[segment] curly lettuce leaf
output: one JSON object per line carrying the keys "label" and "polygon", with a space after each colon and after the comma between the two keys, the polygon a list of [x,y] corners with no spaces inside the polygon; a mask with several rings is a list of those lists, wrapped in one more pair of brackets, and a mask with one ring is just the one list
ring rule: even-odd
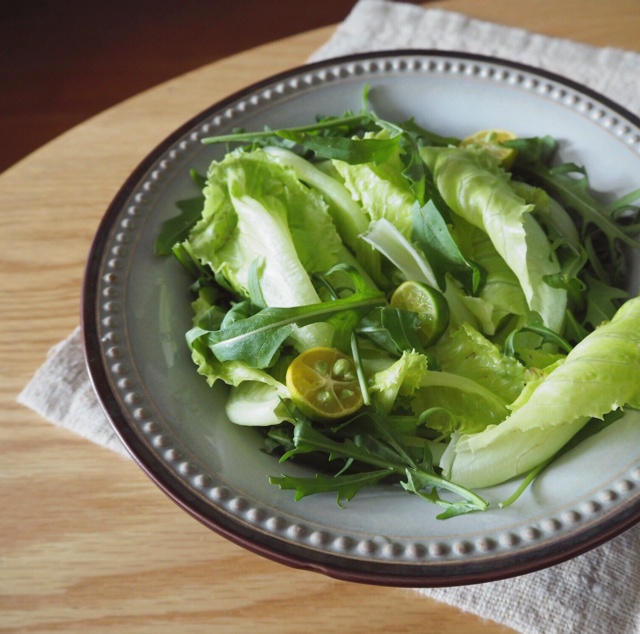
{"label": "curly lettuce leaf", "polygon": [[529,309],[540,314],[546,326],[558,333],[562,330],[567,299],[565,289],[550,287],[544,279],[561,271],[546,234],[530,213],[534,209],[533,205],[525,203],[510,187],[508,174],[488,162],[487,156],[474,151],[457,148],[424,148],[423,157],[432,170],[435,182],[444,200],[454,212],[487,233],[497,251],[517,277],[526,298]]}
{"label": "curly lettuce leaf", "polygon": [[369,387],[370,392],[376,395],[377,400],[385,412],[390,412],[398,396],[412,396],[419,387],[428,369],[428,361],[426,355],[413,351],[404,351],[401,358],[384,370],[377,372],[370,378]]}
{"label": "curly lettuce leaf", "polygon": [[435,353],[443,370],[459,374],[476,381],[499,396],[504,401],[508,403],[514,400],[521,392],[526,382],[526,368],[514,358],[503,354],[499,348],[470,326],[466,324],[456,330],[448,332],[435,347]]}
{"label": "curly lettuce leaf", "polygon": [[482,330],[487,334],[493,334],[503,321],[513,315],[519,320],[524,320],[529,311],[526,299],[517,277],[502,258],[485,232],[460,218],[456,219],[455,235],[462,248],[469,258],[479,266],[484,272],[484,280],[478,296],[491,305],[491,321],[493,325],[493,330],[488,330],[486,326]]}
{"label": "curly lettuce leaf", "polygon": [[[188,249],[193,256],[223,275],[237,293],[247,298],[250,267],[256,258],[263,261],[261,289],[268,306],[286,307],[314,303],[319,300],[307,272],[328,269],[339,261],[343,246],[321,197],[301,183],[290,170],[282,166],[261,150],[250,152],[232,152],[222,162],[213,162],[208,173],[202,217],[189,234]],[[322,242],[323,249],[316,248]]]}
{"label": "curly lettuce leaf", "polygon": [[344,244],[353,252],[357,260],[374,281],[380,282],[380,254],[360,239],[360,235],[367,231],[370,220],[358,203],[354,200],[342,181],[326,173],[304,158],[287,149],[279,147],[265,147],[264,151],[282,165],[292,169],[300,180],[320,193],[328,205],[328,211]]}
{"label": "curly lettuce leaf", "polygon": [[[299,181],[291,170],[282,166],[261,149],[250,152],[236,151],[210,166],[204,191],[205,202],[201,220],[193,227],[184,245],[194,259],[212,268],[215,273],[222,276],[237,294],[249,298],[252,267],[256,260],[260,261],[260,290],[266,306],[285,307],[304,306],[318,303],[320,299],[309,276],[309,272],[328,269],[343,259],[344,248],[322,198]],[[302,349],[317,345],[328,345],[331,332],[323,325],[315,325],[294,335]]]}
{"label": "curly lettuce leaf", "polygon": [[530,391],[528,400],[518,403],[519,407],[502,423],[477,434],[463,434],[453,439],[442,458],[441,464],[447,477],[465,486],[477,488],[495,485],[527,472],[551,457],[592,418],[602,418],[605,414],[625,407],[640,408],[640,296],[626,302],[616,313],[611,321],[600,326],[577,345],[560,364]]}
{"label": "curly lettuce leaf", "polygon": [[[393,224],[407,240],[411,239],[413,206],[416,200],[415,194],[411,188],[410,183],[403,174],[404,167],[398,147],[394,153],[380,164],[368,163],[353,165],[342,161],[334,160],[333,165],[344,181],[344,185],[350,191],[352,198],[360,204],[370,221],[378,220],[384,218]],[[384,132],[379,135],[384,136]]]}
{"label": "curly lettuce leaf", "polygon": [[509,415],[508,404],[518,396],[526,383],[526,370],[516,359],[503,355],[500,349],[469,325],[465,324],[454,330],[449,330],[435,347],[434,352],[442,368],[442,373],[432,372],[421,380],[422,387],[413,395],[412,408],[417,413],[428,410],[434,411],[426,421],[427,426],[447,436],[457,432],[472,433],[480,432],[490,425],[498,424]]}

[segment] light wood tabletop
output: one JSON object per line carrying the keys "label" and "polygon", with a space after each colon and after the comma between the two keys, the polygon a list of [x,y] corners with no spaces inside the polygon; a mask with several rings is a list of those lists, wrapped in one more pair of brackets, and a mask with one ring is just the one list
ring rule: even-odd
{"label": "light wood tabletop", "polygon": [[[68,335],[79,322],[81,281],[87,252],[102,215],[121,184],[150,150],[184,121],[230,93],[267,76],[300,64],[332,35],[332,26],[282,40],[223,59],[152,89],[94,117],[25,158],[0,176],[1,275],[0,280],[0,497],[0,632],[285,632],[374,632],[503,633],[511,631],[418,595],[412,590],[351,584],[271,562],[226,541],[192,519],[155,487],[134,463],[56,427],[18,404],[15,398],[45,358],[49,348]],[[640,14],[638,0],[532,0],[524,4],[507,0],[453,0],[429,4],[508,25],[601,46],[612,46],[640,51]]]}

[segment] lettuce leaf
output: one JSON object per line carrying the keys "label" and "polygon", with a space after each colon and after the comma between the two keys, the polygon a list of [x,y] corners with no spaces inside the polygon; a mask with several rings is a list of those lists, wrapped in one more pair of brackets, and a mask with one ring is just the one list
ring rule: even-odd
{"label": "lettuce leaf", "polygon": [[[261,282],[263,294],[268,305],[283,307],[312,303],[317,300],[306,271],[326,270],[337,263],[342,244],[321,197],[300,183],[290,170],[282,166],[261,150],[250,152],[233,152],[220,163],[214,162],[208,171],[203,217],[192,230],[188,240],[192,254],[212,267],[216,273],[221,272],[239,294],[247,296],[249,267],[256,258],[262,258],[265,264]],[[316,249],[321,239],[324,249]]]}
{"label": "lettuce leaf", "polygon": [[342,178],[347,189],[351,192],[352,198],[358,202],[371,221],[378,220],[384,218],[393,224],[402,234],[406,239],[411,240],[412,224],[412,211],[416,198],[408,180],[403,175],[404,166],[400,157],[399,149],[385,161],[379,164],[368,163],[352,165],[342,161],[334,160],[333,165]]}
{"label": "lettuce leaf", "polygon": [[283,384],[275,385],[258,381],[244,381],[231,389],[225,405],[225,411],[230,421],[238,425],[249,426],[271,426],[292,418],[287,409],[283,404],[282,399],[288,397],[288,392]]}
{"label": "lettuce leaf", "polygon": [[360,239],[360,235],[368,231],[369,219],[361,207],[351,196],[349,191],[340,180],[326,173],[304,158],[287,149],[278,147],[267,147],[263,150],[271,157],[284,166],[293,169],[300,180],[320,193],[328,205],[328,211],[344,244],[354,253],[356,259],[375,282],[380,283],[380,254]]}
{"label": "lettuce leaf", "polygon": [[405,351],[400,359],[384,370],[377,372],[371,377],[369,387],[371,393],[375,393],[378,401],[385,412],[390,412],[398,396],[412,396],[420,385],[423,378],[426,374],[428,366],[428,361],[426,356],[415,351]]}
{"label": "lettuce leaf", "polygon": [[435,353],[443,370],[461,375],[476,381],[499,396],[503,401],[510,403],[521,393],[526,381],[526,368],[514,358],[503,354],[498,347],[467,324],[454,331],[450,331],[438,343],[435,348]]}
{"label": "lettuce leaf", "polygon": [[425,424],[446,437],[458,432],[475,433],[483,430],[489,425],[496,425],[508,416],[507,403],[494,392],[477,381],[459,374],[443,371],[428,371],[421,381],[421,387],[416,392],[411,402],[411,408],[418,415],[428,414]]}
{"label": "lettuce leaf", "polygon": [[461,485],[477,488],[491,486],[527,472],[552,456],[583,426],[592,418],[602,418],[605,414],[625,407],[640,408],[640,296],[626,302],[616,313],[611,321],[600,326],[579,343],[556,368],[528,392],[528,400],[519,399],[517,408],[503,423],[476,434],[462,434],[452,440],[440,462],[446,476]]}
{"label": "lettuce leaf", "polygon": [[493,334],[500,324],[507,318],[513,315],[522,322],[528,313],[528,305],[518,279],[498,252],[485,232],[481,230],[460,218],[456,218],[455,235],[467,257],[479,265],[484,272],[484,282],[480,290],[479,297],[491,305],[491,320],[493,324],[493,331],[484,326],[483,331],[487,334]]}
{"label": "lettuce leaf", "polygon": [[435,182],[444,200],[455,213],[460,215],[473,225],[486,232],[497,251],[518,279],[530,310],[539,314],[547,327],[561,333],[566,305],[566,290],[559,288],[553,288],[545,282],[545,277],[559,273],[560,268],[550,244],[543,230],[532,216],[533,205],[525,203],[510,187],[508,175],[497,167],[489,164],[486,155],[467,149],[453,148],[423,148],[423,158],[432,170]]}
{"label": "lettuce leaf", "polygon": [[421,250],[417,247],[391,222],[384,217],[371,222],[367,232],[362,235],[362,240],[370,245],[386,257],[392,264],[398,268],[406,280],[419,281],[439,290],[441,290],[435,276],[433,269]]}
{"label": "lettuce leaf", "polygon": [[[223,276],[234,291],[248,298],[251,267],[257,259],[260,263],[260,290],[267,306],[282,307],[304,306],[318,303],[320,299],[309,276],[309,272],[328,269],[344,259],[344,248],[322,198],[299,181],[290,169],[284,167],[262,150],[248,152],[236,151],[227,155],[223,161],[213,163],[210,167],[204,192],[205,202],[201,220],[192,229],[184,246],[193,258],[211,267],[215,273]],[[312,326],[294,335],[302,349],[315,345],[328,345],[331,331],[322,324]]]}
{"label": "lettuce leaf", "polygon": [[[497,347],[467,323],[458,328],[448,331],[433,349],[443,371],[442,377],[433,372],[421,382],[423,387],[414,394],[412,407],[417,413],[431,408],[434,412],[426,422],[428,426],[448,436],[455,432],[474,433],[484,430],[487,426],[501,422],[510,414],[507,406],[522,390],[526,381],[526,369],[514,358],[503,355]],[[457,377],[447,383],[437,381],[444,376]]]}

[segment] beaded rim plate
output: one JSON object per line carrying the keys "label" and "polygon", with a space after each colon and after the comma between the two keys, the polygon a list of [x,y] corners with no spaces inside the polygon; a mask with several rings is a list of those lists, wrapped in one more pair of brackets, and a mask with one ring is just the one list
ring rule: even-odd
{"label": "beaded rim plate", "polygon": [[[572,81],[510,61],[461,53],[412,50],[356,55],[307,65],[267,79],[221,101],[183,125],[150,153],[124,184],[104,216],[89,254],[84,281],[83,328],[86,359],[93,386],[111,423],[133,457],[154,482],[182,508],[211,529],[254,552],[287,565],[308,569],[346,580],[398,586],[433,587],[485,582],[531,572],[569,559],[611,539],[640,521],[640,424],[635,412],[625,415],[618,423],[555,464],[511,508],[496,507],[518,484],[510,483],[482,491],[493,510],[443,521],[436,520],[437,508],[390,486],[361,492],[342,509],[332,495],[311,496],[296,503],[292,493],[269,484],[266,477],[303,468],[278,464],[276,459],[261,452],[254,429],[230,424],[224,414],[224,387],[209,388],[190,360],[183,337],[190,324],[188,282],[174,260],[153,255],[153,244],[162,222],[176,213],[175,202],[194,193],[189,169],[204,172],[211,160],[221,158],[224,148],[200,144],[201,138],[241,127],[248,129],[302,125],[317,116],[359,109],[365,84],[377,114],[396,121],[415,117],[418,123],[441,134],[461,137],[486,127],[508,128],[522,137],[549,134],[560,140],[562,157],[588,166],[593,187],[605,197],[634,190],[640,162],[640,120],[618,105]],[[637,290],[640,268],[637,258],[632,264],[632,288]]]}

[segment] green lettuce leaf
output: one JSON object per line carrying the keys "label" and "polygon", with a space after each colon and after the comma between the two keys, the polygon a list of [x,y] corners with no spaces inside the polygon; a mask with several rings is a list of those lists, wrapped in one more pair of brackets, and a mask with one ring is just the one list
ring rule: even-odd
{"label": "green lettuce leaf", "polygon": [[592,418],[602,418],[605,414],[625,407],[640,408],[640,296],[626,302],[616,313],[611,321],[602,325],[578,343],[562,362],[530,391],[528,400],[518,403],[519,407],[502,423],[477,434],[462,434],[452,440],[441,461],[445,476],[465,486],[477,488],[495,485],[529,471],[552,456],[582,427]]}
{"label": "green lettuce leaf", "polygon": [[344,244],[355,254],[356,259],[377,284],[380,279],[380,254],[361,239],[360,235],[368,231],[369,219],[361,207],[351,196],[349,191],[340,180],[326,173],[304,158],[287,149],[278,147],[268,147],[263,150],[282,165],[294,170],[298,178],[309,186],[317,190],[328,204],[328,211]]}
{"label": "green lettuce leaf", "polygon": [[566,290],[558,288],[553,288],[545,282],[545,277],[559,273],[560,268],[549,241],[541,227],[531,215],[534,206],[524,202],[510,187],[508,174],[488,163],[486,156],[475,151],[457,148],[423,148],[423,158],[432,170],[435,182],[444,200],[454,212],[487,233],[497,251],[517,277],[531,311],[540,314],[546,326],[559,333],[562,329],[566,305]]}
{"label": "green lettuce leaf", "polygon": [[[249,281],[254,260],[260,260],[260,288],[263,299],[268,306],[283,307],[303,306],[318,303],[320,299],[309,276],[309,272],[328,269],[343,259],[344,248],[322,198],[299,181],[293,173],[261,150],[250,152],[238,151],[228,154],[222,162],[214,162],[210,167],[204,192],[205,202],[202,218],[192,229],[184,245],[193,258],[211,267],[215,273],[223,276],[235,292],[245,297],[250,297]],[[301,348],[328,344],[331,332],[323,324],[294,334]]]}
{"label": "green lettuce leaf", "polygon": [[367,163],[354,165],[341,161],[333,161],[333,165],[344,181],[346,188],[350,191],[353,198],[360,204],[370,221],[384,218],[391,222],[402,234],[406,239],[411,240],[412,224],[412,212],[416,197],[403,173],[404,168],[398,148],[388,159],[379,164]]}
{"label": "green lettuce leaf", "polygon": [[442,291],[430,264],[421,250],[412,243],[392,222],[385,218],[381,218],[371,222],[368,231],[362,235],[362,240],[368,243],[383,255],[394,265],[398,268],[406,280],[419,281]]}
{"label": "green lettuce leaf", "polygon": [[386,369],[375,373],[370,379],[369,388],[370,392],[375,394],[384,412],[390,412],[398,396],[412,396],[419,387],[428,369],[428,361],[426,355],[413,351],[405,351],[400,359],[396,361]]}
{"label": "green lettuce leaf", "polygon": [[417,413],[428,410],[434,410],[425,423],[430,427],[447,436],[457,432],[472,433],[480,432],[490,425],[498,424],[509,415],[508,404],[515,399],[522,390],[526,381],[526,370],[516,359],[503,355],[500,349],[469,325],[465,324],[454,330],[449,330],[435,347],[434,352],[442,368],[442,372],[431,372],[421,380],[422,388],[415,392],[412,402],[412,409]]}
{"label": "green lettuce leaf", "polygon": [[491,305],[491,321],[493,325],[493,332],[484,325],[483,330],[486,334],[493,334],[500,324],[511,315],[523,321],[529,311],[527,302],[517,277],[497,251],[487,234],[481,230],[460,218],[456,218],[455,237],[468,257],[484,271],[484,280],[478,296]]}
{"label": "green lettuce leaf", "polygon": [[[220,163],[214,162],[209,169],[207,184],[204,190],[205,202],[202,218],[190,232],[188,243],[191,254],[211,267],[217,273],[222,273],[237,293],[248,297],[249,270],[254,260],[261,258],[264,262],[261,281],[262,292],[268,305],[283,307],[312,303],[319,300],[306,272],[328,269],[339,261],[342,244],[329,215],[325,204],[320,197],[301,183],[292,173],[260,150],[250,152],[233,152]],[[324,249],[316,248],[320,240]]]}
{"label": "green lettuce leaf", "polygon": [[231,388],[225,406],[225,411],[230,421],[236,424],[246,426],[268,426],[275,425],[283,421],[291,419],[286,407],[283,406],[282,399],[289,397],[285,384],[257,381],[244,381]]}
{"label": "green lettuce leaf", "polygon": [[526,368],[514,358],[503,354],[499,348],[467,324],[455,330],[448,332],[435,347],[435,353],[443,370],[461,375],[476,381],[499,396],[503,401],[510,403],[521,393],[526,381]]}

